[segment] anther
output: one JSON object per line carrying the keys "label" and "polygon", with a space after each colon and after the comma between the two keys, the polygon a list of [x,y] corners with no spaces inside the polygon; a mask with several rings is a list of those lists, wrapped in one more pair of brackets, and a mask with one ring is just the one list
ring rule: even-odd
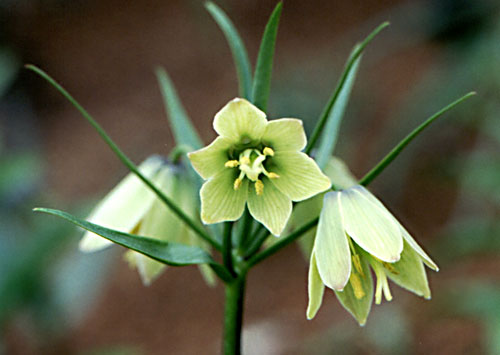
{"label": "anther", "polygon": [[270,172],[267,174],[268,178],[273,179],[275,179],[281,177],[277,174],[272,172]]}
{"label": "anther", "polygon": [[236,178],[238,179],[235,179],[233,187],[234,187],[234,190],[238,190],[240,188],[242,181],[240,178]]}
{"label": "anther", "polygon": [[263,182],[261,180],[257,180],[255,183],[255,186],[256,194],[259,196],[263,194],[264,186]]}
{"label": "anther", "polygon": [[358,254],[354,254],[353,256],[352,254],[352,261],[355,269],[360,275],[364,277],[364,273],[362,267],[359,255]]}
{"label": "anther", "polygon": [[244,156],[240,158],[240,163],[246,165],[250,165],[251,161],[250,161],[249,157]]}
{"label": "anther", "polygon": [[360,279],[357,274],[351,273],[350,280],[351,285],[353,288],[355,298],[359,300],[360,299],[364,297],[366,295],[363,289]]}
{"label": "anther", "polygon": [[273,149],[269,147],[265,147],[263,150],[263,154],[266,156],[274,156],[274,151]]}
{"label": "anther", "polygon": [[396,275],[400,274],[399,273],[392,264],[391,264],[387,262],[382,262],[382,265],[390,272]]}
{"label": "anther", "polygon": [[226,162],[225,165],[226,168],[234,168],[238,166],[239,164],[240,163],[236,160],[230,160]]}

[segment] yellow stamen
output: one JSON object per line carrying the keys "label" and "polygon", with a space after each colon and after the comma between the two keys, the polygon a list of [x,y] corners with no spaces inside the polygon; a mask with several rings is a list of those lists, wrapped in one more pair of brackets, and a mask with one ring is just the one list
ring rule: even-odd
{"label": "yellow stamen", "polygon": [[277,174],[272,172],[269,172],[267,176],[271,179],[275,179],[281,177]]}
{"label": "yellow stamen", "polygon": [[238,179],[235,179],[233,187],[234,187],[234,190],[238,190],[240,188],[242,181],[240,178],[236,178]]}
{"label": "yellow stamen", "polygon": [[358,254],[354,254],[353,256],[352,254],[352,262],[356,271],[363,277],[364,277],[364,273],[362,267],[359,255]]}
{"label": "yellow stamen", "polygon": [[382,262],[382,265],[390,272],[396,275],[400,274],[399,273],[394,267],[394,266],[387,262]]}
{"label": "yellow stamen", "polygon": [[255,186],[256,194],[259,195],[259,196],[263,194],[264,189],[264,185],[262,181],[260,180],[258,180],[255,182]]}
{"label": "yellow stamen", "polygon": [[269,147],[265,147],[263,150],[263,154],[267,156],[274,156],[274,151],[273,149]]}
{"label": "yellow stamen", "polygon": [[364,291],[359,277],[355,273],[351,273],[350,280],[351,286],[353,287],[354,293],[355,296],[358,300],[362,298],[366,295]]}
{"label": "yellow stamen", "polygon": [[225,165],[226,168],[234,168],[238,166],[239,164],[240,163],[236,160],[230,160],[226,162]]}
{"label": "yellow stamen", "polygon": [[246,165],[250,165],[251,163],[250,158],[245,156],[244,156],[240,158],[240,163]]}

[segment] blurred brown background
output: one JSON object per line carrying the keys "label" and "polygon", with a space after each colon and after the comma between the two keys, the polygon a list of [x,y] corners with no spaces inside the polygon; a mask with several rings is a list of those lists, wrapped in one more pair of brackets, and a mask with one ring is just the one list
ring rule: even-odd
{"label": "blurred brown background", "polygon": [[[498,62],[499,27],[498,2],[485,0],[472,4],[465,1],[285,1],[279,30],[270,100],[269,117],[302,117],[310,130],[333,88],[352,46],[384,19],[393,23],[366,51],[342,129],[337,152],[359,177],[369,170],[384,153],[427,116],[468,91],[477,90],[481,94],[474,104],[458,108],[416,142],[373,185],[373,190],[393,209],[440,265],[443,271],[428,274],[435,299],[428,302],[393,286],[394,302],[374,307],[366,328],[359,328],[330,292],[325,295],[324,305],[313,322],[305,319],[307,263],[295,247],[290,247],[250,272],[246,304],[244,340],[246,354],[488,354],[500,349],[500,320],[498,204],[498,120],[499,95]],[[29,208],[42,203],[49,207],[77,210],[83,217],[91,204],[114,185],[127,171],[69,103],[41,79],[19,68],[24,63],[34,63],[55,77],[102,125],[110,135],[137,163],[152,153],[168,154],[173,144],[153,68],[161,64],[168,71],[189,114],[207,143],[215,136],[211,126],[214,113],[237,94],[236,74],[226,41],[200,1],[127,1],[26,0],[1,2],[2,47],[13,58],[15,74],[3,93],[1,119],[3,154],[14,151],[31,152],[38,158],[37,168],[24,172],[35,179],[35,194],[16,212],[29,214]],[[150,287],[145,287],[116,252],[102,252],[93,269],[82,268],[65,276],[70,285],[82,283],[93,290],[88,296],[71,295],[80,315],[70,316],[73,303],[56,315],[32,297],[38,288],[23,288],[23,296],[16,296],[1,328],[5,354],[216,354],[219,350],[223,304],[222,288],[209,289],[194,268],[171,268]],[[217,1],[235,23],[254,62],[262,32],[276,1]],[[64,224],[44,216],[21,218],[21,231],[28,223],[31,231],[18,234],[4,230],[7,245],[34,240],[42,223]],[[48,252],[40,270],[63,269],[72,263],[56,261],[56,255],[74,252],[79,235],[72,227],[60,233],[69,236],[61,250]],[[460,238],[452,236],[467,229],[457,223],[472,215],[479,215],[481,226],[467,225],[471,232]],[[492,154],[468,167],[465,159],[483,148]],[[462,174],[485,166],[491,170],[476,177]],[[487,179],[484,191],[469,193],[481,181]],[[479,302],[477,308],[459,310],[471,300]],[[49,296],[57,283],[50,282],[43,288]],[[42,307],[43,321],[37,320],[37,307]],[[13,264],[4,263],[1,270],[11,270]],[[45,270],[38,276],[46,283]]]}

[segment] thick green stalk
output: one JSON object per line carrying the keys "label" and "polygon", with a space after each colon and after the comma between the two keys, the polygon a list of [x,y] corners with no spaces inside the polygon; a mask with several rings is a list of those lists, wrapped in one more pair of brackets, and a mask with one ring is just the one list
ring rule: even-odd
{"label": "thick green stalk", "polygon": [[231,274],[232,276],[236,276],[234,269],[232,255],[232,248],[233,250],[232,241],[232,232],[233,222],[224,222],[223,242],[222,251],[223,263],[226,268]]}
{"label": "thick green stalk", "polygon": [[224,324],[223,355],[241,355],[241,333],[243,320],[244,298],[246,279],[246,275],[242,274],[236,279],[233,282],[225,284],[225,305]]}
{"label": "thick green stalk", "polygon": [[434,121],[445,113],[450,110],[454,107],[477,93],[471,92],[451,103],[433,115],[424,122],[409,134],[395,147],[372,169],[359,181],[360,185],[366,186],[382,172],[401,152],[406,146],[428,126]]}
{"label": "thick green stalk", "polygon": [[133,173],[151,189],[158,197],[163,202],[190,228],[200,237],[213,246],[216,250],[221,250],[221,245],[214,240],[194,221],[187,215],[168,197],[140,172],[136,166],[121,150],[107,134],[104,130],[82,106],[59,84],[51,77],[41,69],[33,65],[25,65],[27,69],[31,70],[43,78],[55,88],[71,103],[94,128],[105,142],[129,170]]}

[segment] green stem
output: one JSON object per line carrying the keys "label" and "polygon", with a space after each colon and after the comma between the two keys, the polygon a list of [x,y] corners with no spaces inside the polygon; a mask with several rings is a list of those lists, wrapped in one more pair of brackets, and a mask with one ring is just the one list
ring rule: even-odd
{"label": "green stem", "polygon": [[319,221],[319,217],[305,224],[290,234],[274,244],[260,253],[255,255],[248,260],[246,267],[248,269],[272,255],[296,240],[316,225]]}
{"label": "green stem", "polygon": [[241,334],[243,318],[244,300],[246,278],[246,274],[242,274],[236,279],[233,282],[225,284],[225,303],[224,326],[223,355],[241,355]]}
{"label": "green stem", "polygon": [[214,240],[186,214],[169,198],[161,191],[148,179],[139,171],[135,165],[120,149],[107,134],[104,130],[82,106],[59,84],[51,77],[41,69],[33,65],[25,65],[27,69],[31,70],[43,78],[48,82],[62,94],[82,115],[94,128],[106,143],[128,169],[147,185],[158,197],[163,202],[183,221],[197,234],[216,249],[220,251],[222,246]]}
{"label": "green stem", "polygon": [[246,246],[245,258],[248,258],[254,255],[258,251],[269,235],[269,231],[264,227],[258,230],[253,239],[251,244],[247,247]]}
{"label": "green stem", "polygon": [[230,273],[233,277],[237,276],[234,270],[232,255],[232,232],[233,222],[224,222],[223,242],[222,251],[223,263],[226,268]]}
{"label": "green stem", "polygon": [[352,67],[363,52],[366,46],[374,39],[377,34],[389,25],[389,22],[385,22],[380,25],[356,48],[346,64],[344,71],[338,83],[336,88],[327,105],[324,109],[317,123],[306,147],[304,152],[309,155],[311,151],[314,147],[321,134],[329,116],[330,112],[346,82]]}
{"label": "green stem", "polygon": [[475,92],[471,92],[451,103],[433,115],[424,122],[409,134],[394,148],[372,169],[359,181],[360,185],[366,186],[382,172],[401,152],[413,139],[435,120],[454,107],[460,103],[464,101],[470,97],[475,95]]}

